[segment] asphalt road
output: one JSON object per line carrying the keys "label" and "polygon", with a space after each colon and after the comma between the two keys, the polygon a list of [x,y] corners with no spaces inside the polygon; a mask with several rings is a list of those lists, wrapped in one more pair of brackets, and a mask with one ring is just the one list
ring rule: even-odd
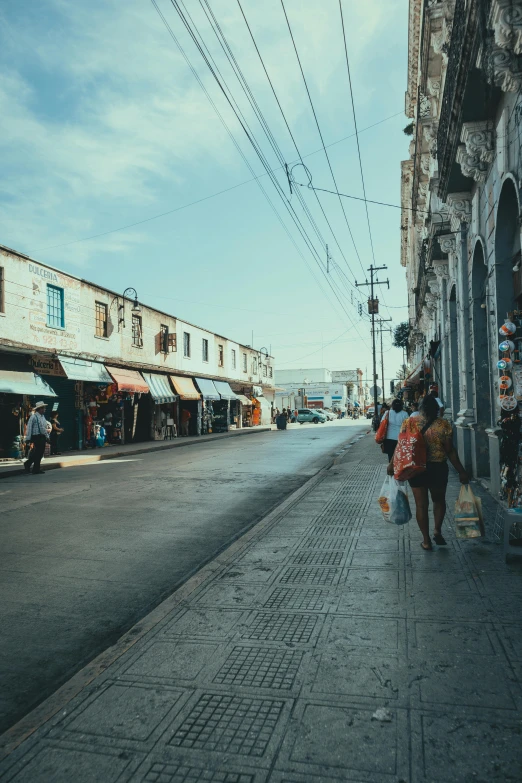
{"label": "asphalt road", "polygon": [[0,624],[0,733],[6,730],[133,625],[243,531],[248,529],[328,462],[342,443],[368,428],[366,421],[335,422],[248,436],[48,472],[45,476],[19,476],[0,483]]}

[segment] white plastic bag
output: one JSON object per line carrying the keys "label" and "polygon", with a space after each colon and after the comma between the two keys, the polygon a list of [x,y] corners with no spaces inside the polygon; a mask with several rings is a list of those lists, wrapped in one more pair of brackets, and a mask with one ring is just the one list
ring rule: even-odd
{"label": "white plastic bag", "polygon": [[387,475],[378,499],[379,505],[385,521],[393,524],[400,525],[408,523],[412,517],[408,499],[406,483],[398,481]]}

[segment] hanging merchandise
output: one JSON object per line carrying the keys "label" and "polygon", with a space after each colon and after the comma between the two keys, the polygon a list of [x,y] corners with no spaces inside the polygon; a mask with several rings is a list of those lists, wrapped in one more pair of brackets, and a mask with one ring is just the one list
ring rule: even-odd
{"label": "hanging merchandise", "polygon": [[514,350],[515,346],[513,342],[509,340],[505,340],[499,344],[499,350],[502,352],[510,352]]}
{"label": "hanging merchandise", "polygon": [[503,396],[501,399],[501,408],[506,411],[513,411],[517,408],[518,404],[516,398],[512,396]]}
{"label": "hanging merchandise", "polygon": [[504,324],[500,327],[499,332],[503,337],[511,336],[516,332],[517,328],[515,324],[509,319],[511,318],[506,318]]}
{"label": "hanging merchandise", "polygon": [[510,377],[506,375],[502,375],[500,378],[500,389],[504,391],[508,390],[512,385],[512,381]]}
{"label": "hanging merchandise", "polygon": [[503,371],[507,370],[511,370],[512,366],[512,360],[509,358],[501,358],[497,363],[497,367],[498,369]]}

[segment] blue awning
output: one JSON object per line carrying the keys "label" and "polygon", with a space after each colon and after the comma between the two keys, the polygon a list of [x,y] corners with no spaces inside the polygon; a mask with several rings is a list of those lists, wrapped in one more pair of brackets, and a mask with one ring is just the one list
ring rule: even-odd
{"label": "blue awning", "polygon": [[0,370],[0,392],[22,396],[49,397],[57,397],[56,393],[43,378],[31,371],[20,371]]}
{"label": "blue awning", "polygon": [[215,382],[209,379],[201,378],[195,378],[195,381],[204,399],[207,399],[213,401],[217,401],[221,399],[220,395],[216,387]]}
{"label": "blue awning", "polygon": [[214,383],[217,390],[222,400],[237,400],[237,395],[233,391],[230,386],[228,382],[220,381],[215,381]]}
{"label": "blue awning", "polygon": [[156,374],[150,374],[143,372],[143,376],[149,387],[152,398],[156,404],[162,404],[174,402],[176,400],[176,396],[170,386],[167,376]]}

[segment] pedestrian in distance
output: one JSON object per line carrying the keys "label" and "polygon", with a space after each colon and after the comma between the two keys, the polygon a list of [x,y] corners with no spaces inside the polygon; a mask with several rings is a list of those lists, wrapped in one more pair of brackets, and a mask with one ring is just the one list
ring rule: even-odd
{"label": "pedestrian in distance", "polygon": [[[434,526],[433,541],[438,545],[445,545],[446,542],[442,534],[442,526],[446,510],[446,494],[449,472],[447,462],[448,458],[458,474],[462,484],[469,484],[469,477],[461,463],[453,443],[453,435],[451,423],[439,416],[439,406],[435,397],[427,394],[421,403],[418,417],[402,425],[401,431],[405,431],[405,426],[414,427],[424,434],[426,445],[426,470],[409,479],[416,505],[416,517],[419,528],[423,536],[421,547],[426,551],[432,551],[429,529],[429,492],[433,504]],[[389,462],[388,474],[393,476],[393,463]]]}
{"label": "pedestrian in distance", "polygon": [[429,390],[429,395],[435,398],[439,407],[439,417],[443,419],[445,407],[442,401],[439,396],[439,392],[438,385],[434,383],[430,385]]}
{"label": "pedestrian in distance", "polygon": [[24,464],[25,470],[28,474],[32,465],[32,475],[44,474],[40,466],[45,451],[45,447],[50,435],[49,423],[45,417],[46,404],[42,401],[38,401],[35,405],[33,412],[29,419],[26,430],[25,441],[33,445],[28,458]]}
{"label": "pedestrian in distance", "polygon": [[403,410],[403,401],[399,399],[394,399],[391,406],[391,409],[385,412],[382,418],[386,418],[388,422],[386,437],[383,443],[383,452],[388,455],[389,463],[393,458],[402,424],[408,417],[407,412]]}
{"label": "pedestrian in distance", "polygon": [[191,418],[191,412],[186,409],[182,409],[181,414],[181,433],[183,437],[189,436],[189,423]]}
{"label": "pedestrian in distance", "polygon": [[278,430],[286,430],[288,421],[286,416],[283,411],[283,413],[279,413],[277,417],[276,418],[276,425]]}
{"label": "pedestrian in distance", "polygon": [[420,415],[419,410],[419,403],[417,402],[412,402],[410,405],[411,410],[410,415],[410,417],[416,417]]}
{"label": "pedestrian in distance", "polygon": [[51,414],[51,427],[52,427],[50,435],[51,456],[62,454],[58,450],[58,438],[65,430],[62,428],[58,419],[58,411],[53,411]]}

